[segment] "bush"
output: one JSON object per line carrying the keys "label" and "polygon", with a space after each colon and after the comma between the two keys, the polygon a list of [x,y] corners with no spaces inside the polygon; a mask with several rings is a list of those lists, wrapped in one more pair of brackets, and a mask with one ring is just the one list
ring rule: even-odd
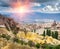
{"label": "bush", "polygon": [[7,36],[4,34],[2,34],[1,37],[5,38]]}
{"label": "bush", "polygon": [[20,40],[18,38],[14,38],[13,41],[14,42],[20,43]]}
{"label": "bush", "polygon": [[49,45],[44,48],[46,49],[54,49],[52,48],[54,47]]}
{"label": "bush", "polygon": [[57,44],[56,49],[60,49],[60,45],[58,45]]}
{"label": "bush", "polygon": [[7,37],[6,35],[6,39],[9,40],[10,38],[9,34]]}
{"label": "bush", "polygon": [[35,46],[35,43],[31,41],[28,41],[28,45],[31,47]]}
{"label": "bush", "polygon": [[43,47],[41,48],[46,49],[60,49],[60,45],[55,45],[45,44],[41,46]]}
{"label": "bush", "polygon": [[2,34],[1,37],[6,38],[8,41],[10,38],[10,36],[8,35]]}
{"label": "bush", "polygon": [[13,41],[14,42],[20,43],[21,45],[26,44],[24,45],[28,44],[26,43],[22,40],[17,39],[19,38],[14,38]]}
{"label": "bush", "polygon": [[40,44],[38,42],[36,45],[36,48],[40,48]]}
{"label": "bush", "polygon": [[22,45],[26,43],[22,40],[20,40],[20,42]]}

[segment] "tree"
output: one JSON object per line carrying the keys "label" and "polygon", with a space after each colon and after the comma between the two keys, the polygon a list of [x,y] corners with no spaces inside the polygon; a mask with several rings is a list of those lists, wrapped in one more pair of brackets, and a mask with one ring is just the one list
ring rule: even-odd
{"label": "tree", "polygon": [[55,31],[55,38],[58,39],[58,31]]}
{"label": "tree", "polygon": [[51,30],[48,30],[47,28],[46,35],[51,36]]}
{"label": "tree", "polygon": [[25,27],[24,30],[25,36],[27,33],[27,31]]}
{"label": "tree", "polygon": [[48,36],[51,36],[51,30],[49,30],[49,32]]}
{"label": "tree", "polygon": [[52,32],[52,37],[55,38],[55,34],[56,33]]}
{"label": "tree", "polygon": [[47,28],[46,33],[47,36],[49,31],[49,30]]}
{"label": "tree", "polygon": [[45,30],[44,29],[43,36],[46,36]]}

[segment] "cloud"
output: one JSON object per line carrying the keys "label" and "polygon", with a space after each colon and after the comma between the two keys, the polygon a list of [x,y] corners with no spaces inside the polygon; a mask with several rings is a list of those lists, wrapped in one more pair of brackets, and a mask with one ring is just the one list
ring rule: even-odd
{"label": "cloud", "polygon": [[55,1],[53,2],[59,1],[60,1],[60,0],[30,0],[33,2],[40,2],[38,3],[50,2]]}
{"label": "cloud", "polygon": [[41,4],[39,3],[31,3],[32,6],[41,6]]}
{"label": "cloud", "polygon": [[49,13],[60,13],[60,5],[59,7],[60,3],[55,3],[55,5],[47,5],[43,8],[41,10],[42,12]]}
{"label": "cloud", "polygon": [[[44,4],[44,7],[42,8],[37,8],[34,10],[32,10],[32,12],[36,12],[47,13],[60,13],[60,2],[54,3],[49,2],[51,3],[49,4]],[[42,6],[42,4],[39,5]]]}
{"label": "cloud", "polygon": [[[28,0],[31,2],[36,2],[40,3],[49,2],[56,1],[54,2],[59,1],[60,1],[60,0]],[[1,1],[5,2],[6,3],[16,2],[18,0],[0,0]],[[25,0],[19,0],[22,1],[27,1]]]}
{"label": "cloud", "polygon": [[[34,7],[34,9],[30,9],[29,11],[27,11],[27,14],[28,12],[41,12],[41,13],[60,13],[60,2],[57,2],[60,1],[60,0],[34,0],[34,1],[31,1],[31,6]],[[9,4],[12,3],[13,1],[16,1],[16,0],[13,0],[13,1],[10,0],[0,0],[0,12],[10,12],[11,13],[12,12],[12,13],[16,13],[16,11],[13,11],[13,8],[10,7]],[[42,7],[42,4],[45,6],[43,8],[41,8]],[[54,1],[53,3],[52,1]],[[57,1],[56,3],[55,1]],[[45,2],[44,4],[43,2]],[[6,7],[4,7],[5,5]],[[36,8],[37,6],[38,8]],[[2,7],[3,6],[3,7]],[[8,6],[9,6],[9,7]],[[18,11],[17,12],[18,12]]]}

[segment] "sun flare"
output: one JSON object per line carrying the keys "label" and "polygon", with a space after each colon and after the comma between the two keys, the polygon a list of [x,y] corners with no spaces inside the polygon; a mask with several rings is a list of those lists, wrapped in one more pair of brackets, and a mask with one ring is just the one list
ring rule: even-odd
{"label": "sun flare", "polygon": [[15,13],[16,16],[17,14],[17,19],[18,17],[21,21],[22,20],[26,18],[27,20],[27,16],[28,14],[26,13],[30,13],[30,7],[31,9],[30,5],[30,1],[29,3],[30,0],[25,0],[22,2],[21,0],[17,0],[17,1],[12,3],[11,6],[13,9],[11,11]]}
{"label": "sun flare", "polygon": [[22,13],[20,14],[25,13],[26,13],[28,9],[25,7],[19,7],[18,9],[19,13]]}
{"label": "sun flare", "polygon": [[17,2],[12,4],[13,9],[15,12],[19,12],[21,14],[28,12],[30,8],[29,1],[30,0],[26,0],[23,4],[21,1],[17,0]]}

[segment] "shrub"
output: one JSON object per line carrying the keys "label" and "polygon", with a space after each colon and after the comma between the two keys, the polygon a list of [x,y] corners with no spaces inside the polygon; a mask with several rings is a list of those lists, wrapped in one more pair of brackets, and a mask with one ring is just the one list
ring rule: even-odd
{"label": "shrub", "polygon": [[16,42],[22,45],[25,44],[26,45],[28,43],[26,43],[22,40],[17,39],[19,38],[15,38],[14,37],[13,42]]}
{"label": "shrub", "polygon": [[36,45],[36,48],[40,48],[40,44],[38,42]]}
{"label": "shrub", "polygon": [[6,39],[9,40],[10,38],[9,34],[8,36],[7,34]]}
{"label": "shrub", "polygon": [[35,43],[31,41],[28,41],[28,45],[31,47],[35,46]]}
{"label": "shrub", "polygon": [[56,49],[60,49],[60,45],[58,45],[57,44]]}
{"label": "shrub", "polygon": [[10,36],[8,35],[2,34],[1,37],[6,38],[8,41],[10,38]]}
{"label": "shrub", "polygon": [[20,40],[18,38],[14,38],[13,41],[14,42],[20,43]]}

